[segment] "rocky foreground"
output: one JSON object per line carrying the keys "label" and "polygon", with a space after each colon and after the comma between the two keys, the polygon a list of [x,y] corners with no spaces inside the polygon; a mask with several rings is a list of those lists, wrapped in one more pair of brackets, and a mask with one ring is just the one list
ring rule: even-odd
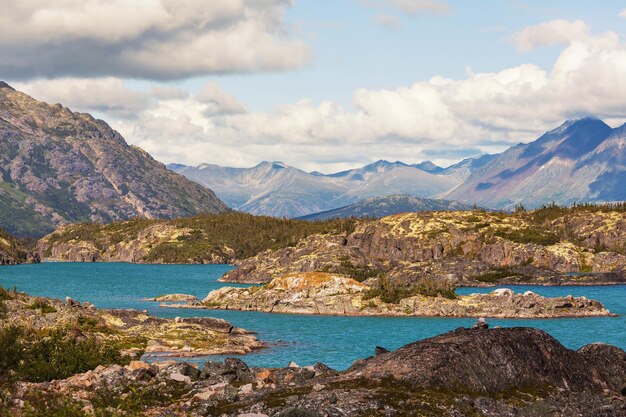
{"label": "rocky foreground", "polygon": [[235,416],[243,417],[294,416],[316,417],[341,416],[561,416],[616,417],[626,415],[626,352],[616,347],[603,344],[590,344],[576,351],[567,349],[545,332],[529,328],[462,329],[410,344],[392,352],[376,347],[376,356],[357,361],[345,372],[337,372],[321,364],[303,367],[293,363],[282,369],[251,368],[239,359],[227,359],[222,363],[208,362],[200,369],[184,363],[165,363],[151,364],[135,361],[126,366],[99,367],[92,371],[48,383],[20,383],[4,402],[16,417],[25,415],[25,402],[34,398],[45,399],[46,412],[72,409],[73,413],[55,415]]}
{"label": "rocky foreground", "polygon": [[[198,308],[255,311],[279,313],[335,315],[364,316],[411,316],[434,317],[481,317],[504,318],[545,318],[607,316],[612,314],[601,303],[582,297],[568,297],[547,298],[529,291],[519,295],[508,289],[499,289],[487,294],[475,294],[460,296],[452,292],[437,296],[427,293],[428,288],[424,288],[424,294],[416,293],[409,293],[390,301],[374,288],[346,277],[327,273],[302,273],[287,275],[273,280],[265,285],[246,288],[225,287],[212,291],[202,302],[191,302],[181,306],[189,308]],[[171,306],[181,308],[180,304],[161,303],[165,307]]]}
{"label": "rocky foreground", "polygon": [[4,307],[5,321],[0,320],[0,329],[5,325],[13,325],[44,334],[56,329],[68,330],[71,337],[81,339],[93,337],[102,345],[110,345],[120,348],[123,352],[132,356],[145,352],[147,356],[170,357],[193,357],[217,354],[244,354],[266,346],[249,331],[235,327],[227,321],[214,318],[184,318],[168,319],[151,316],[144,311],[130,310],[111,310],[99,309],[87,302],[82,304],[69,298],[64,301],[32,296],[22,293],[0,289],[0,299]]}

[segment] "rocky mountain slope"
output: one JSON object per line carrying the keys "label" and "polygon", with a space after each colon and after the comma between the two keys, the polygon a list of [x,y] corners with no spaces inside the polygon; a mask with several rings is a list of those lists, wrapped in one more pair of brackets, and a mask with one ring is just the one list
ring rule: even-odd
{"label": "rocky mountain slope", "polygon": [[[71,410],[93,410],[96,415],[107,407],[152,415],[180,416],[185,415],[238,417],[245,416],[265,417],[392,416],[470,416],[498,417],[561,415],[565,416],[612,417],[622,416],[626,410],[623,393],[626,376],[626,353],[617,347],[594,343],[575,351],[566,348],[544,331],[527,328],[461,329],[409,344],[393,352],[377,347],[375,356],[357,361],[345,372],[337,372],[322,364],[300,367],[296,364],[277,369],[251,368],[239,359],[230,358],[222,362],[206,362],[201,371],[187,364],[149,364],[137,361],[125,366],[100,367],[93,371],[49,383],[22,383],[14,398],[23,401],[36,393],[45,400],[33,403],[42,410],[63,415]],[[17,401],[6,401],[7,408],[21,416]],[[76,411],[72,415],[84,415]]]}
{"label": "rocky mountain slope", "polygon": [[318,220],[336,218],[343,218],[354,217],[361,218],[365,217],[374,218],[379,218],[394,214],[406,212],[427,211],[437,211],[452,210],[457,211],[468,210],[472,210],[473,206],[466,204],[451,201],[422,198],[399,194],[382,197],[372,197],[347,206],[308,215],[300,217],[300,219],[307,220]]}
{"label": "rocky mountain slope", "polygon": [[563,205],[569,205],[575,202],[626,201],[626,125],[613,129],[600,120],[588,118],[578,120],[568,121],[561,126],[545,134],[534,142],[514,146],[496,157],[467,177],[465,182],[442,196],[448,199],[475,203],[483,207],[510,209],[521,203],[530,209],[552,202]]}
{"label": "rocky mountain slope", "polygon": [[421,168],[398,162],[379,161],[361,168],[328,175],[306,172],[279,162],[264,162],[252,168],[227,168],[205,164],[195,167],[173,164],[168,167],[192,180],[212,189],[232,208],[246,212],[283,217],[296,217],[344,206],[366,198],[394,194],[406,194],[419,197],[427,197],[447,191],[461,182],[459,170],[448,171],[438,170],[429,166]]}
{"label": "rocky mountain slope", "polygon": [[80,221],[105,222],[136,217],[157,218],[177,217],[205,212],[214,213],[228,209],[210,190],[172,172],[141,149],[127,144],[121,136],[103,121],[94,119],[90,114],[75,113],[59,104],[51,105],[36,100],[0,82],[0,226],[15,235],[40,236],[66,223]]}
{"label": "rocky mountain slope", "polygon": [[360,221],[351,233],[320,235],[311,235],[292,247],[262,253],[239,264],[238,268],[226,274],[221,280],[229,282],[266,283],[285,274],[317,271],[335,273],[361,280],[376,280],[369,285],[388,293],[400,292],[407,296],[406,289],[427,278],[459,285],[490,285],[506,283],[534,283],[538,284],[626,282],[626,214],[623,205],[610,206],[581,206],[565,209],[554,206],[530,212],[520,211],[510,214],[475,210],[468,212],[423,212],[399,214],[372,221]]}

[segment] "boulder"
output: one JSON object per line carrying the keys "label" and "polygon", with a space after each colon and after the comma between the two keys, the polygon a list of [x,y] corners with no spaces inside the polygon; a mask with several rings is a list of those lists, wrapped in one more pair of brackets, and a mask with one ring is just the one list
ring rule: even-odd
{"label": "boulder", "polygon": [[248,366],[242,360],[235,358],[226,358],[223,363],[219,362],[208,361],[202,366],[202,370],[200,374],[200,378],[213,382],[226,382],[230,383],[235,382],[249,383],[255,381],[255,376]]}
{"label": "boulder", "polygon": [[385,348],[380,346],[376,346],[375,349],[375,356],[390,352],[389,351],[389,350]]}

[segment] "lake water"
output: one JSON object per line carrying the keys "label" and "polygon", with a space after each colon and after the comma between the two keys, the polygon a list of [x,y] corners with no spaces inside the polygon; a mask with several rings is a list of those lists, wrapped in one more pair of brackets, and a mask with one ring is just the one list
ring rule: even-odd
{"label": "lake water", "polygon": [[[147,310],[152,314],[163,317],[211,316],[225,319],[237,326],[258,332],[258,338],[271,344],[271,348],[241,357],[250,365],[274,367],[285,366],[292,360],[302,366],[322,362],[338,370],[347,368],[354,360],[372,355],[376,345],[392,349],[417,340],[449,331],[461,326],[470,327],[476,319],[428,318],[341,317],[291,315],[250,312],[173,309],[164,309],[141,299],[169,293],[188,293],[203,299],[209,291],[229,284],[218,283],[217,279],[232,267],[225,265],[145,265],[117,263],[43,263],[0,267],[0,285],[36,295],[63,299],[68,296],[80,301],[89,301],[102,308],[130,308]],[[601,302],[619,317],[584,318],[580,319],[488,320],[491,326],[529,326],[544,329],[572,350],[593,342],[606,342],[626,349],[626,286],[536,287],[521,286],[514,288],[516,292],[530,290],[545,296],[583,295]],[[457,292],[464,294],[489,291],[494,289],[461,288]]]}

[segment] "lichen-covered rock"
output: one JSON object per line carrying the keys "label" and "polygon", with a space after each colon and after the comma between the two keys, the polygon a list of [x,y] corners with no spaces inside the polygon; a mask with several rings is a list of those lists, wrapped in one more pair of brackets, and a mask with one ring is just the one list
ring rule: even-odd
{"label": "lichen-covered rock", "polygon": [[290,274],[274,279],[267,285],[245,288],[224,287],[210,292],[202,302],[183,305],[189,308],[200,308],[306,314],[372,316],[472,317],[525,318],[539,318],[605,316],[611,314],[599,302],[582,297],[568,297],[547,298],[531,292],[516,295],[511,289],[499,289],[487,294],[474,294],[449,298],[419,295],[409,295],[396,303],[384,302],[380,296],[370,296],[370,287],[353,279],[328,273],[308,272],[309,273]]}
{"label": "lichen-covered rock", "polygon": [[3,303],[7,309],[7,317],[5,322],[37,330],[57,328],[68,328],[85,336],[94,336],[100,340],[120,346],[128,353],[143,352],[148,356],[169,357],[193,357],[218,354],[245,354],[265,346],[249,331],[235,327],[225,320],[214,318],[181,318],[169,319],[150,316],[145,311],[129,310],[113,310],[97,309],[87,303],[69,302],[39,297],[33,297],[23,293],[8,292]]}
{"label": "lichen-covered rock", "polygon": [[193,295],[187,294],[167,294],[156,297],[147,299],[148,301],[163,302],[175,302],[192,301],[196,301],[197,297]]}

